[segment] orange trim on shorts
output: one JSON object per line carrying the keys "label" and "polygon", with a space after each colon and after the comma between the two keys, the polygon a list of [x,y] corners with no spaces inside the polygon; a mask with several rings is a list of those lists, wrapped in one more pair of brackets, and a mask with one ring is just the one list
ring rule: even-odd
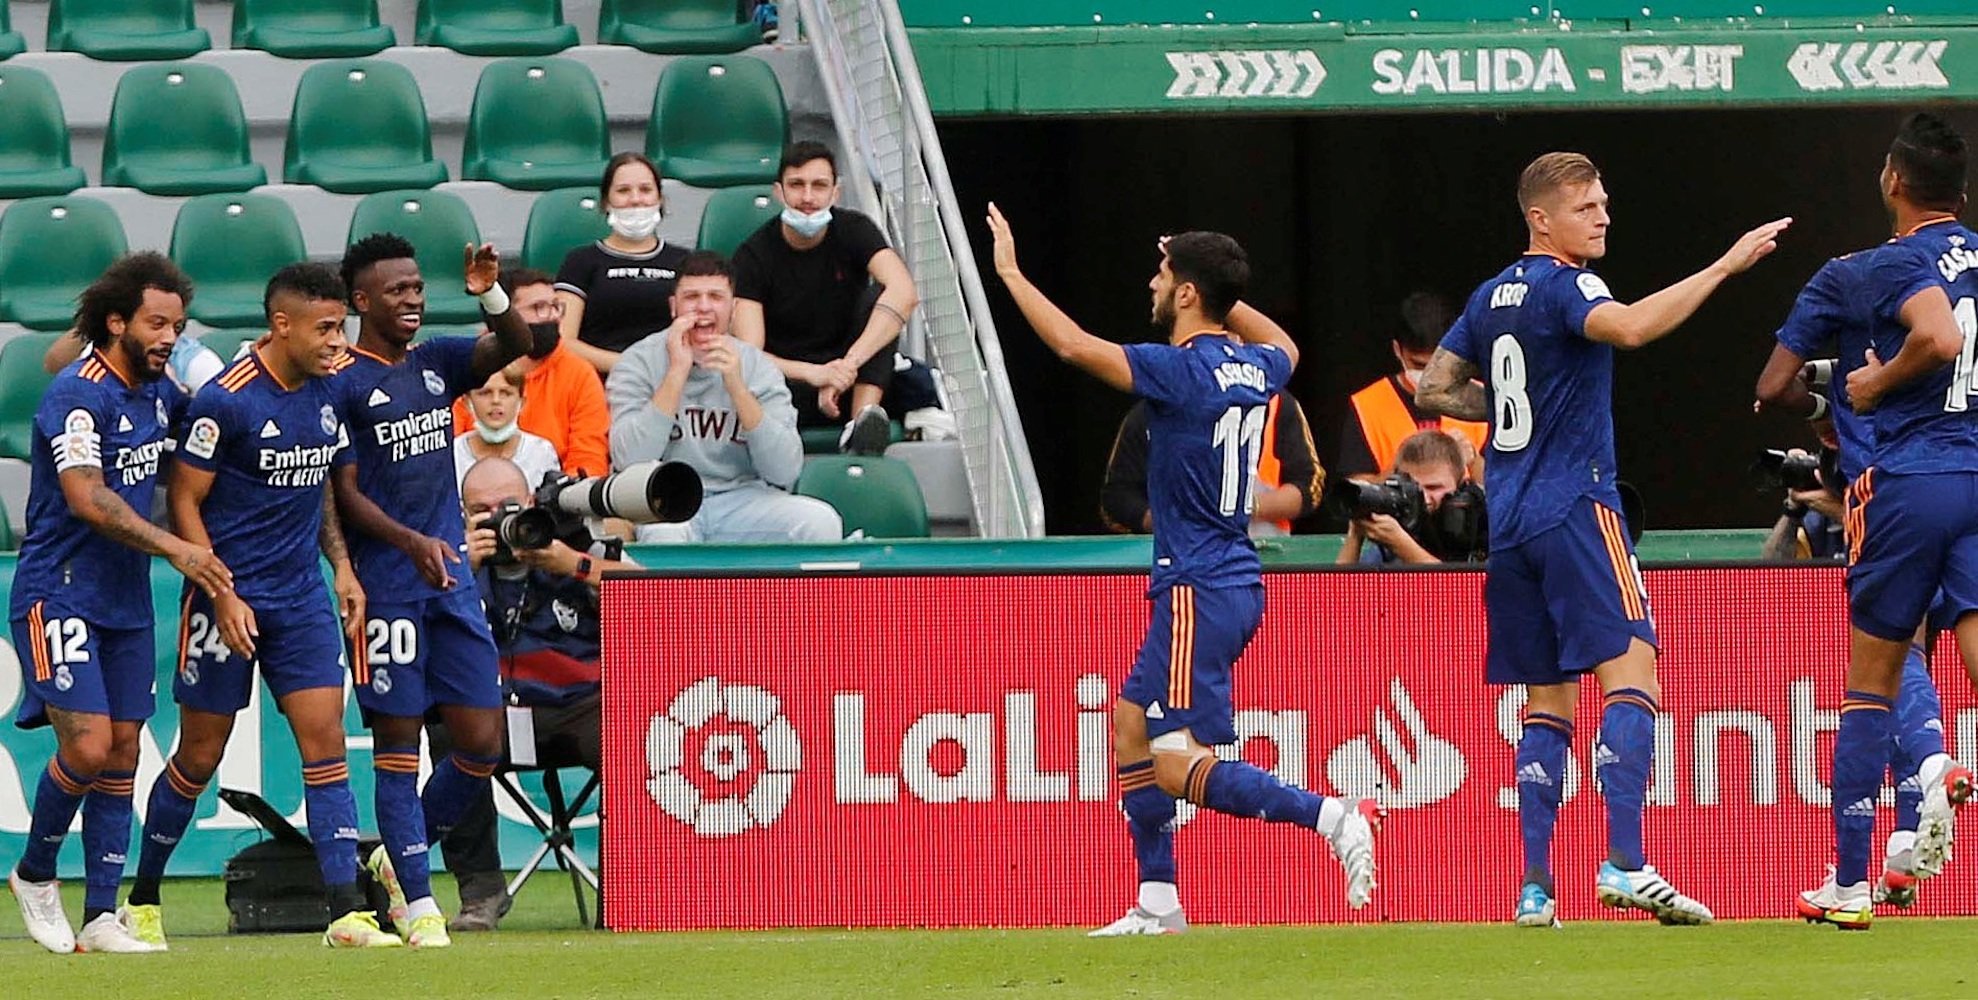
{"label": "orange trim on shorts", "polygon": [[1192,701],[1192,679],[1194,623],[1194,593],[1191,585],[1179,584],[1171,588],[1169,594],[1171,617],[1169,706],[1178,709],[1188,709]]}
{"label": "orange trim on shorts", "polygon": [[1875,492],[1875,485],[1873,481],[1874,468],[1870,467],[1847,488],[1845,499],[1843,529],[1849,555],[1848,562],[1850,567],[1858,561],[1865,542],[1866,530],[1866,507]]}
{"label": "orange trim on shorts", "polygon": [[33,634],[30,639],[33,656],[35,681],[46,682],[52,677],[44,620],[44,601],[37,600],[31,607],[28,614],[28,623]]}
{"label": "orange trim on shorts", "polygon": [[189,656],[189,623],[192,594],[189,590],[182,599],[181,608],[181,626],[179,632],[177,670],[180,676],[184,676]]}
{"label": "orange trim on shorts", "polygon": [[1610,558],[1624,612],[1632,622],[1647,618],[1644,598],[1637,585],[1632,564],[1628,557],[1627,538],[1625,529],[1618,514],[1604,505],[1595,503],[1596,519]]}
{"label": "orange trim on shorts", "polygon": [[349,641],[350,651],[350,664],[354,682],[360,686],[368,685],[372,677],[368,661],[368,651],[360,630],[359,638]]}

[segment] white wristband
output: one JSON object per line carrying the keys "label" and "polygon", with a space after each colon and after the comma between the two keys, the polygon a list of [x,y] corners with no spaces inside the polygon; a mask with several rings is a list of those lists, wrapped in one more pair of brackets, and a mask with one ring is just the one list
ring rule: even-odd
{"label": "white wristband", "polygon": [[484,292],[480,293],[477,297],[482,309],[490,316],[500,315],[508,311],[510,307],[510,299],[505,290],[497,283]]}
{"label": "white wristband", "polygon": [[1813,413],[1805,419],[1809,421],[1819,421],[1828,415],[1830,405],[1828,399],[1823,395],[1815,395],[1811,397],[1815,404]]}

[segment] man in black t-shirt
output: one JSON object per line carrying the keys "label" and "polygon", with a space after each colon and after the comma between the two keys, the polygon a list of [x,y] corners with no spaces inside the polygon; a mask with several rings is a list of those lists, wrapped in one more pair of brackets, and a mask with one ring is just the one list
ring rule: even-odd
{"label": "man in black t-shirt", "polygon": [[878,454],[889,441],[889,418],[879,404],[892,377],[895,355],[892,349],[919,297],[903,259],[889,247],[877,224],[860,212],[834,208],[839,192],[834,155],[819,142],[793,143],[783,155],[775,190],[785,209],[742,243],[733,258],[736,296],[732,330],[737,337],[766,350],[791,385],[801,426],[824,426],[852,417],[840,439],[841,451]]}

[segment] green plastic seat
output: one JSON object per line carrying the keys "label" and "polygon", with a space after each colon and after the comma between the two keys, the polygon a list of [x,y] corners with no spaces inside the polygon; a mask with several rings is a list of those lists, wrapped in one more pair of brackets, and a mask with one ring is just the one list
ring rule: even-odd
{"label": "green plastic seat", "polygon": [[[196,337],[200,344],[216,353],[223,364],[230,365],[240,352],[242,345],[251,343],[266,332],[262,325],[225,329],[210,329],[202,332]],[[202,285],[195,296],[195,303],[208,292]],[[260,308],[257,301],[257,313]]]}
{"label": "green plastic seat", "polygon": [[541,193],[532,204],[525,231],[522,256],[526,266],[554,274],[559,270],[565,257],[573,249],[604,238],[609,234],[609,226],[600,208],[597,186],[589,185],[568,187]]}
{"label": "green plastic seat", "polygon": [[12,28],[8,2],[0,1],[0,59],[10,58],[25,51],[27,47],[24,35]]}
{"label": "green plastic seat", "polygon": [[847,536],[859,530],[868,538],[922,538],[930,536],[924,496],[910,467],[902,461],[872,456],[818,455],[808,458],[792,492],[826,501],[840,513]]}
{"label": "green plastic seat", "polygon": [[[800,429],[800,435],[806,455],[814,456],[839,454],[839,441],[843,430],[842,426],[817,426]],[[888,445],[905,440],[903,424],[897,420],[889,421]]]}
{"label": "green plastic seat", "polygon": [[263,300],[268,277],[283,266],[307,259],[306,247],[296,215],[285,200],[266,194],[213,194],[190,199],[180,207],[172,233],[170,255],[193,280],[196,292],[187,312],[192,319],[212,327],[259,327],[265,320]]}
{"label": "green plastic seat", "polygon": [[71,163],[70,139],[60,98],[48,76],[37,70],[22,66],[0,66],[0,200],[69,193],[87,183],[82,169]]}
{"label": "green plastic seat", "polygon": [[267,183],[265,170],[250,158],[248,130],[237,91],[229,73],[215,66],[189,63],[167,63],[134,67],[123,75],[116,89],[104,144],[102,177],[106,186],[134,187],[154,195],[187,195],[244,190]]}
{"label": "green plastic seat", "polygon": [[4,503],[0,503],[0,552],[16,552],[20,549],[19,538],[11,524],[11,519]]}
{"label": "green plastic seat", "polygon": [[127,237],[115,210],[103,201],[81,196],[56,196],[17,200],[0,217],[0,320],[16,322],[37,330],[67,330],[73,319],[76,295],[128,249]]}
{"label": "green plastic seat", "polygon": [[466,243],[480,244],[479,230],[469,207],[459,196],[444,191],[396,190],[371,194],[362,199],[354,210],[348,240],[352,243],[375,232],[392,232],[412,242],[426,287],[425,323],[446,324],[480,323],[481,317],[478,301],[464,291],[463,250]]}
{"label": "green plastic seat", "polygon": [[781,154],[788,138],[788,119],[781,88],[772,69],[763,61],[747,56],[685,56],[668,63],[657,84],[647,143],[647,154],[660,166],[663,176],[697,186],[712,187],[774,182]]}
{"label": "green plastic seat", "polygon": [[42,396],[53,377],[42,369],[42,356],[60,333],[16,335],[0,346],[0,457],[31,461],[33,433],[32,422]]}
{"label": "green plastic seat", "polygon": [[666,54],[727,53],[744,49],[761,42],[761,29],[751,20],[740,20],[737,5],[731,0],[602,0],[598,33],[600,43],[632,46],[646,52]]}
{"label": "green plastic seat", "polygon": [[575,60],[551,57],[507,59],[488,64],[478,80],[463,147],[463,180],[492,180],[513,189],[540,190],[596,183],[612,153],[600,88],[590,69]]}
{"label": "green plastic seat", "polygon": [[196,26],[193,0],[52,0],[49,6],[46,42],[47,50],[77,52],[98,60],[139,61],[182,59],[211,48],[211,38],[205,30]]}
{"label": "green plastic seat", "polygon": [[752,185],[718,190],[710,197],[701,216],[696,243],[697,249],[712,251],[731,258],[738,246],[764,224],[780,215],[783,206],[773,196],[769,186]]}
{"label": "green plastic seat", "polygon": [[561,0],[419,0],[416,17],[416,43],[443,47],[466,54],[485,56],[520,56],[552,54],[579,44],[577,28],[564,22]]}
{"label": "green plastic seat", "polygon": [[299,80],[290,118],[283,177],[290,183],[314,185],[337,193],[362,194],[395,189],[431,187],[448,180],[447,167],[433,156],[426,108],[416,80],[404,66],[381,60],[338,60],[313,64]]}
{"label": "green plastic seat", "polygon": [[231,42],[233,48],[263,50],[282,57],[305,59],[353,57],[371,55],[397,44],[394,29],[380,23],[377,0],[234,0]]}

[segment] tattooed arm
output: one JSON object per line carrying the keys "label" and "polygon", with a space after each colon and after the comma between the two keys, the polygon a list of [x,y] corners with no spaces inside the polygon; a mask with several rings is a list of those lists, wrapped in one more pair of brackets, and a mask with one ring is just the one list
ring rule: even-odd
{"label": "tattooed arm", "polygon": [[1438,347],[1419,382],[1416,394],[1416,405],[1424,409],[1463,420],[1480,421],[1487,418],[1488,412],[1484,386],[1476,380],[1481,371],[1473,364],[1448,349]]}
{"label": "tattooed arm", "polygon": [[142,517],[106,483],[101,466],[76,466],[62,471],[58,478],[68,509],[79,519],[101,534],[119,543],[147,553],[166,557],[176,569],[209,594],[232,589],[231,573],[206,545],[195,544],[161,529]]}

